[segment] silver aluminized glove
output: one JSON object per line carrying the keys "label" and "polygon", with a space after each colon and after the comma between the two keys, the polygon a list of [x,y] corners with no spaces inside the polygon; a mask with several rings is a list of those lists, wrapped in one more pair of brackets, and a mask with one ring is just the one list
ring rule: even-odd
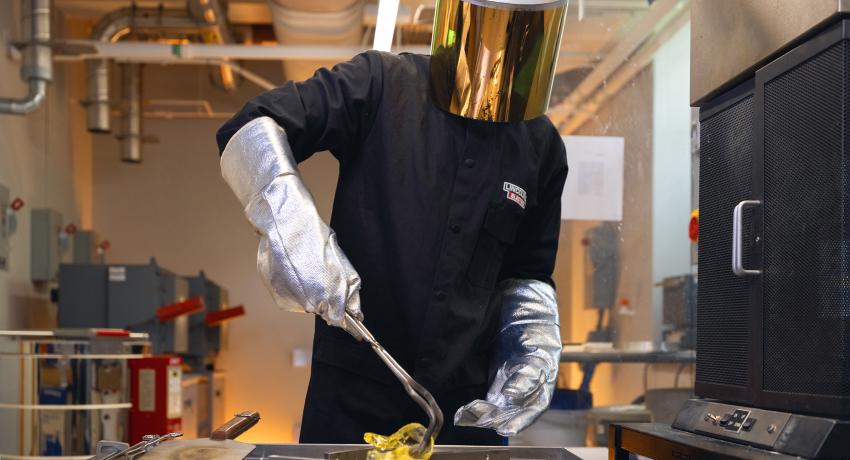
{"label": "silver aluminized glove", "polygon": [[247,123],[230,139],[221,157],[222,175],[244,207],[245,214],[260,236],[257,260],[258,271],[278,306],[290,311],[306,312],[318,314],[330,325],[343,327],[359,339],[351,329],[345,326],[345,311],[362,320],[359,297],[360,277],[337,244],[335,233],[320,218],[311,194],[301,179],[285,131],[269,117],[259,117]]}
{"label": "silver aluminized glove", "polygon": [[476,400],[460,408],[455,415],[455,425],[495,429],[501,436],[513,436],[529,426],[549,407],[555,387],[562,346],[560,335],[558,307],[555,292],[551,285],[535,280],[508,279],[500,283],[491,302],[501,302],[501,328],[498,334],[493,366],[496,371],[489,389],[486,400]]}

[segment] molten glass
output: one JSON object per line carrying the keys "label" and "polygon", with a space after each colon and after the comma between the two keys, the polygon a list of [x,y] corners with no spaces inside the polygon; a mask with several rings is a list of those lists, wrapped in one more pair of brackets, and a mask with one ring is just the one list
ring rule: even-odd
{"label": "molten glass", "polygon": [[426,427],[418,423],[411,423],[404,426],[392,435],[388,436],[379,435],[374,433],[365,433],[364,440],[375,448],[368,453],[367,460],[428,460],[431,456],[434,444],[433,438],[429,440],[426,447],[423,452],[417,454],[413,454],[423,439],[427,430]]}

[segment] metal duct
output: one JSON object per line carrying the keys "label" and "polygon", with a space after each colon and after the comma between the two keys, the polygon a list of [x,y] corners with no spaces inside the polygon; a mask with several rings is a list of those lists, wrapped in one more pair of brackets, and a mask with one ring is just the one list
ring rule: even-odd
{"label": "metal duct", "polygon": [[142,89],[141,64],[122,64],[122,95],[124,102],[124,110],[122,133],[117,137],[121,142],[121,160],[130,163],[142,163]]}
{"label": "metal duct", "polygon": [[[226,14],[219,1],[220,0],[189,0],[188,6],[191,14],[201,22],[206,24],[203,33],[203,41],[207,43],[220,44],[235,43],[227,25]],[[219,69],[222,87],[227,91],[231,91],[236,88],[236,84],[234,76],[234,71],[229,65],[222,65]]]}
{"label": "metal duct", "polygon": [[[156,32],[189,33],[196,33],[202,25],[188,16],[185,10],[165,10],[157,8],[139,8],[131,7],[118,10],[105,16],[98,22],[93,31],[91,39],[104,42],[115,42],[132,30],[140,31],[151,30]],[[110,118],[109,61],[105,59],[92,61],[87,64],[87,98],[85,102],[87,113],[87,127],[90,132],[99,133],[110,133]]]}
{"label": "metal duct", "polygon": [[0,113],[7,113],[24,115],[30,113],[38,107],[46,96],[47,83],[52,80],[52,53],[49,45],[50,37],[50,0],[27,0],[25,3],[24,28],[27,39],[23,49],[23,63],[21,69],[21,78],[29,84],[28,95],[22,99],[12,99],[8,98],[0,99]]}
{"label": "metal duct", "polygon": [[[269,0],[275,34],[280,44],[289,45],[307,44],[312,45],[345,45],[356,46],[361,43],[363,34],[363,18],[364,0],[330,0],[326,1],[304,0]],[[287,62],[283,63],[285,79],[300,80],[309,77],[318,67],[331,65],[337,62],[318,60],[303,62]]]}

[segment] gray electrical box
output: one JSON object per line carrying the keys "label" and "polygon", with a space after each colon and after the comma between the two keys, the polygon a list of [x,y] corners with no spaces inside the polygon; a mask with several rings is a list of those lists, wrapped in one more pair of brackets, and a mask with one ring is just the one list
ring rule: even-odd
{"label": "gray electrical box", "polygon": [[31,280],[36,281],[51,281],[57,279],[60,260],[60,236],[62,229],[62,215],[57,211],[50,209],[32,209],[31,214]]}
{"label": "gray electrical box", "polygon": [[[205,320],[206,315],[197,314],[190,317],[189,321],[189,336],[190,340],[188,356],[183,357],[194,369],[203,369],[213,360],[220,350],[221,336],[221,326],[208,326]],[[229,300],[228,291],[210,279],[202,271],[196,276],[187,277],[190,297],[202,297],[207,314],[229,307]]]}
{"label": "gray electrical box", "polygon": [[88,264],[97,263],[99,258],[97,252],[97,234],[93,231],[88,230],[84,231],[80,230],[73,234],[73,243],[72,262],[76,264]]}
{"label": "gray electrical box", "polygon": [[61,264],[59,271],[59,294],[58,327],[70,329],[93,328],[103,328],[108,326],[107,281],[108,266],[98,264]]}
{"label": "gray electrical box", "polygon": [[187,280],[159,267],[153,259],[147,265],[61,264],[59,275],[58,328],[117,328],[149,333],[154,353],[185,353],[189,348],[189,318],[184,316],[165,323],[159,322],[156,313],[159,308],[186,300],[189,290]]}
{"label": "gray electrical box", "polygon": [[696,310],[698,285],[697,277],[693,274],[665,278],[662,282],[663,294],[662,310],[663,314],[663,329],[666,335],[676,332],[679,337],[678,343],[681,348],[691,349],[695,347]]}
{"label": "gray electrical box", "polygon": [[12,228],[11,218],[13,218],[10,214],[10,204],[9,189],[0,184],[0,270],[8,271],[10,250],[9,239]]}
{"label": "gray electrical box", "polygon": [[151,336],[151,341],[155,351],[170,353],[184,353],[187,348],[187,325],[180,324],[186,319],[179,319],[162,325],[156,317],[156,309],[185,300],[188,295],[188,285],[185,280],[158,266],[152,259],[148,265],[109,265],[108,273],[107,302],[109,306],[107,328],[125,328],[133,331],[148,332]]}

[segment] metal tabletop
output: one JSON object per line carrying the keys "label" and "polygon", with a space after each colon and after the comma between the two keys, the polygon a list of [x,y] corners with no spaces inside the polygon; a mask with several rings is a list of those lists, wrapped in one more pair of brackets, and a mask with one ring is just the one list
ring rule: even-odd
{"label": "metal tabletop", "polygon": [[666,459],[700,458],[704,459],[777,460],[793,459],[797,458],[761,449],[675,429],[668,424],[656,423],[627,423],[623,424],[613,424],[609,432],[609,451],[611,460],[626,460],[633,458],[630,453],[659,460]]}
{"label": "metal tabletop", "polygon": [[579,351],[561,352],[560,362],[595,363],[690,363],[695,362],[696,358],[695,350],[659,351],[661,350],[649,351],[602,350],[594,351]]}
{"label": "metal tabletop", "polygon": [[[571,453],[565,448],[521,447],[512,447],[454,446],[436,446],[431,459],[436,460],[446,459],[483,460],[508,460],[512,459],[535,460],[581,460],[578,456]],[[289,460],[321,460],[326,459],[351,460],[365,459],[365,445],[333,445],[311,444],[291,444],[273,445],[258,445],[244,460],[262,460],[266,459]]]}

